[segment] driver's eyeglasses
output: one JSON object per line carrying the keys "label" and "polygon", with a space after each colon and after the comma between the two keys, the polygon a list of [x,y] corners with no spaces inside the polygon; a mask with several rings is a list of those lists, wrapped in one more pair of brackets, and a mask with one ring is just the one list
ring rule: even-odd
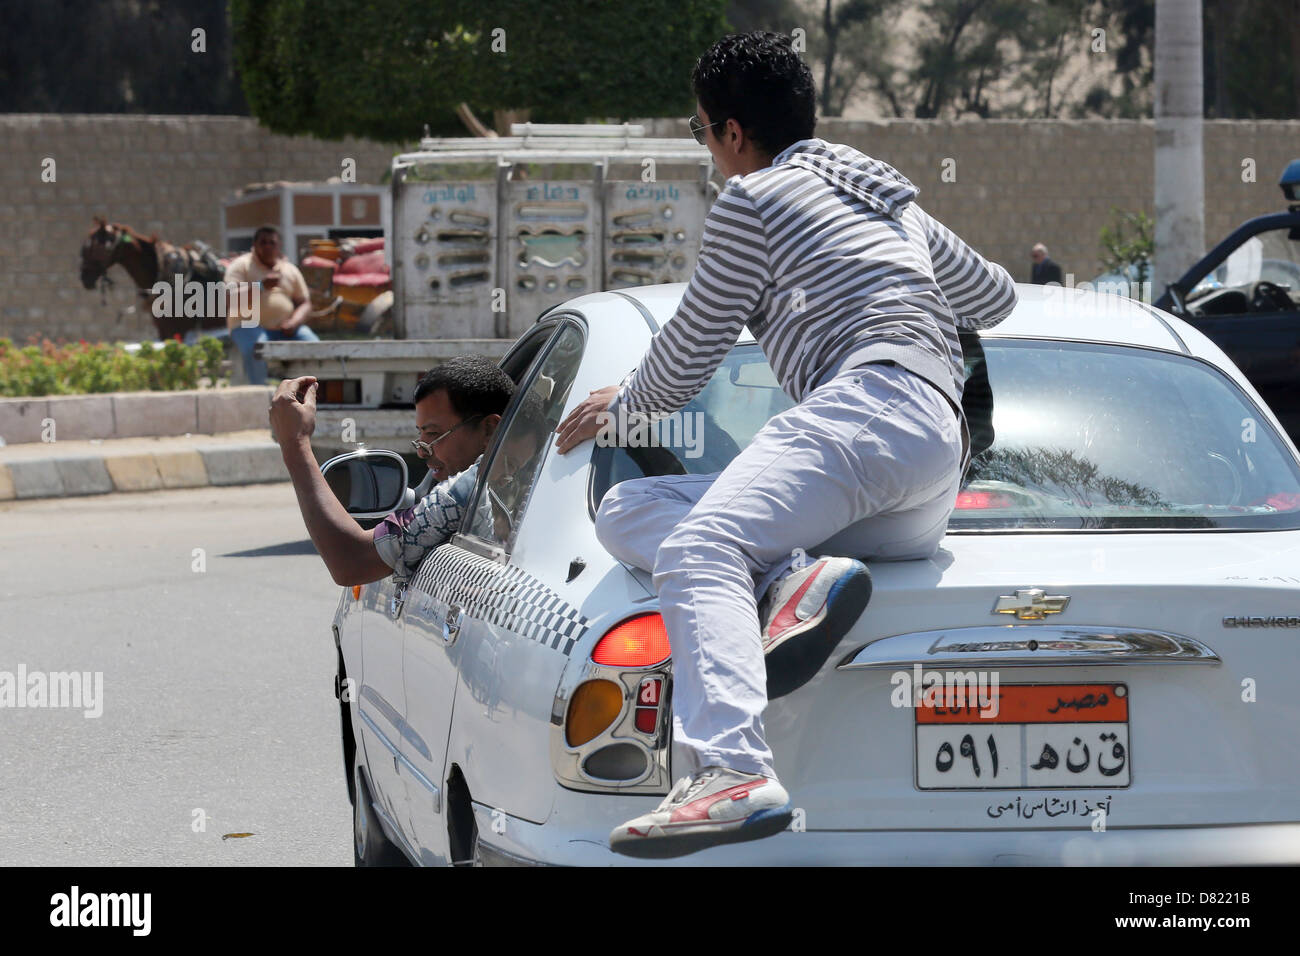
{"label": "driver's eyeglasses", "polygon": [[411,443],[416,453],[421,457],[427,457],[432,455],[434,446],[460,428],[484,417],[483,415],[475,415],[465,419],[431,441],[426,442],[412,438]]}
{"label": "driver's eyeglasses", "polygon": [[723,121],[706,124],[702,123],[696,115],[692,115],[688,117],[688,123],[692,134],[697,143],[701,145],[706,145],[704,131],[714,126],[720,125]]}

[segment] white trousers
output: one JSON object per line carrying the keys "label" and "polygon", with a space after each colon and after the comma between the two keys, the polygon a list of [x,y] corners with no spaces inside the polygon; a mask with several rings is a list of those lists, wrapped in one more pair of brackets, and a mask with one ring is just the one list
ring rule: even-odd
{"label": "white trousers", "polygon": [[764,738],[762,712],[766,704],[766,676],[755,597],[790,567],[797,552],[890,560],[929,558],[937,551],[957,496],[962,449],[961,427],[953,407],[932,385],[898,366],[877,364],[846,371],[813,390],[803,401],[771,419],[723,472],[704,476],[682,475],[629,480],[612,487],[601,502],[594,527],[601,544],[620,561],[653,573],[673,657],[674,742],[695,770],[716,765],[775,777],[772,754]]}

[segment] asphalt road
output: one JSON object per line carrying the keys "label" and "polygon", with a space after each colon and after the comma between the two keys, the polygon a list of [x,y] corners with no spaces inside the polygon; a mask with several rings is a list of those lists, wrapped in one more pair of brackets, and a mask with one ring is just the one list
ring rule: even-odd
{"label": "asphalt road", "polygon": [[[351,865],[351,817],[342,768],[330,622],[340,594],[308,540],[290,484],[284,483],[0,504],[0,865]],[[3,683],[23,667],[31,672],[102,672],[102,716],[87,717],[83,709],[6,706]]]}

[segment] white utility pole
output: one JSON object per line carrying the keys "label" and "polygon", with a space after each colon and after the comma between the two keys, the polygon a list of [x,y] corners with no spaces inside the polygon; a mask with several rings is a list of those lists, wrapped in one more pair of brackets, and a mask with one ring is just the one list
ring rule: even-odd
{"label": "white utility pole", "polygon": [[1202,0],[1156,0],[1154,70],[1155,92],[1155,247],[1154,291],[1158,295],[1204,254],[1204,222]]}

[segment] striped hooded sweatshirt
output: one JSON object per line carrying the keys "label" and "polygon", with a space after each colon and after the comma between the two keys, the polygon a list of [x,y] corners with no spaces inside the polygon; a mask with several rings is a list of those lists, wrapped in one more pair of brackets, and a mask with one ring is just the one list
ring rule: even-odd
{"label": "striped hooded sweatshirt", "polygon": [[1018,299],[1007,270],[987,261],[914,203],[919,190],[895,169],[850,147],[812,139],[797,142],[776,156],[771,166],[729,180],[707,215],[698,262],[673,320],[656,335],[640,365],[626,381],[611,409],[623,404],[629,412],[660,413],[678,410],[700,392],[746,325],[751,330],[786,393],[797,402],[841,369],[890,360],[932,383],[960,410],[964,371],[957,329],[985,329],[1004,319]]}

